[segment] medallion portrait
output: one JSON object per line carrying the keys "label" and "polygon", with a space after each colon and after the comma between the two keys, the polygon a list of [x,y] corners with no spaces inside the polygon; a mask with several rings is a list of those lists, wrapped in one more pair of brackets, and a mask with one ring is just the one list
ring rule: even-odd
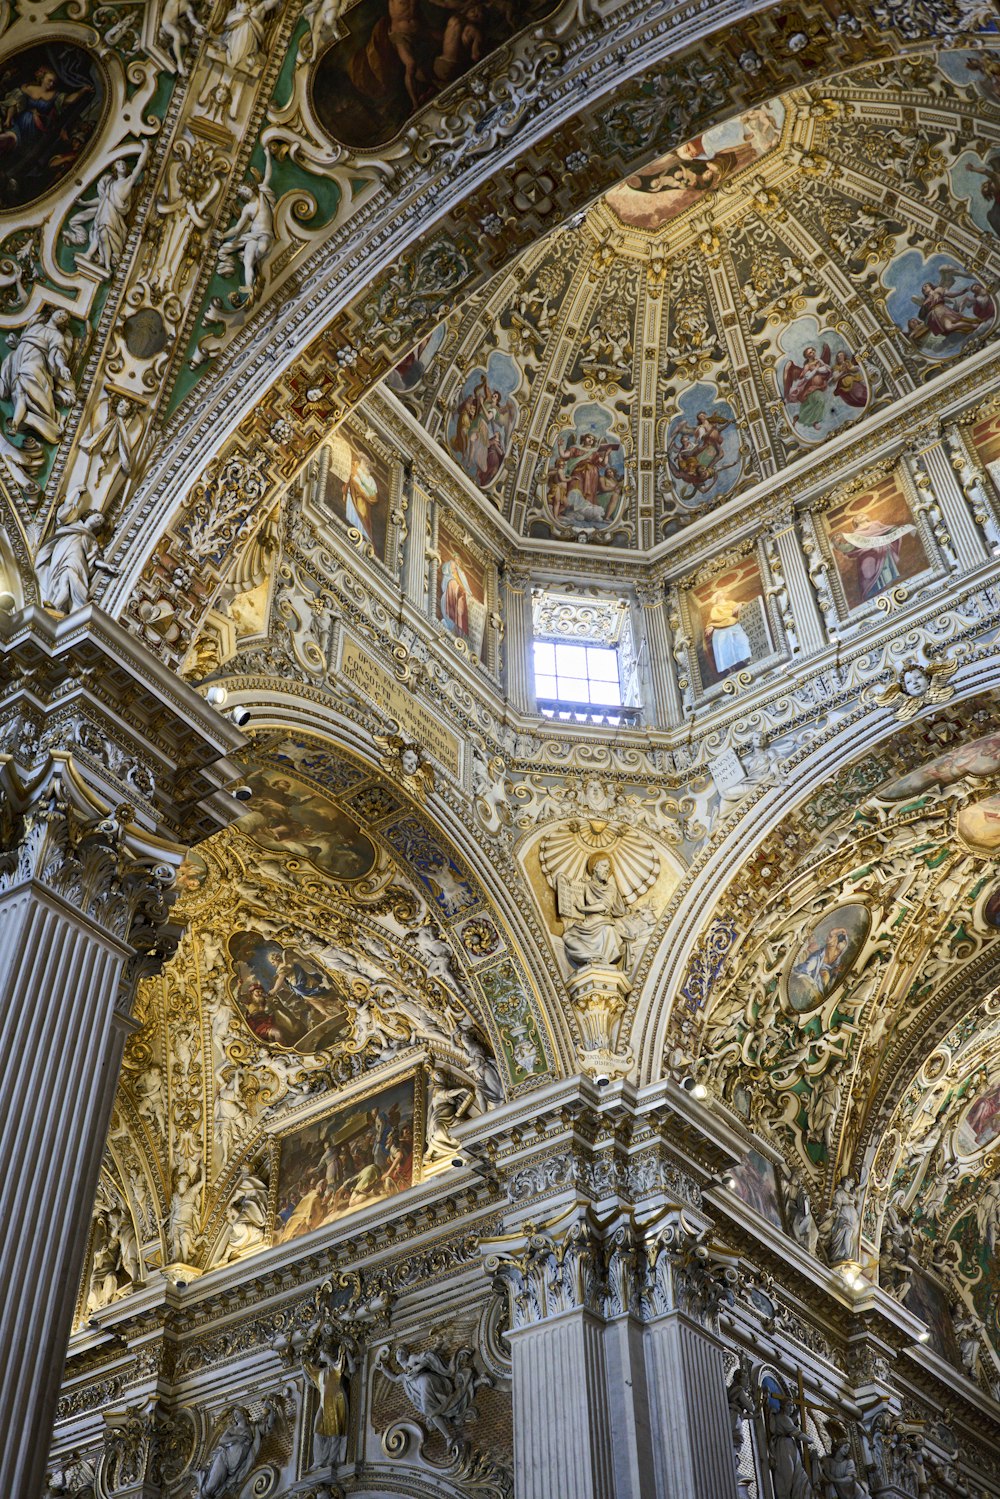
{"label": "medallion portrait", "polygon": [[960,840],[973,852],[994,856],[1000,853],[1000,793],[963,807],[958,813],[956,827]]}
{"label": "medallion portrait", "polygon": [[965,1109],[956,1127],[954,1141],[956,1152],[965,1158],[981,1154],[1000,1137],[1000,1082],[996,1082],[975,1097]]}
{"label": "medallion portrait", "polygon": [[96,59],[83,48],[70,42],[55,41],[21,49],[0,62],[0,212],[20,208],[49,193],[74,171],[91,144],[104,113],[107,93],[103,73]]}
{"label": "medallion portrait", "polygon": [[868,378],[854,348],[839,331],[820,325],[813,316],[804,316],[794,321],[782,334],[779,341],[786,357],[778,363],[776,374],[787,417],[796,438],[810,444],[821,441],[860,417],[868,407],[870,396]]}
{"label": "medallion portrait", "polygon": [[822,1005],[847,978],[867,939],[871,926],[871,916],[866,906],[859,904],[848,904],[836,908],[814,923],[805,934],[792,958],[786,981],[787,996],[792,1009],[799,1014],[808,1013]]}
{"label": "medallion portrait", "polygon": [[234,975],[233,996],[244,1021],[256,1037],[271,1046],[308,1053],[325,1049],[346,1038],[351,1032],[349,1012],[332,975],[294,944],[285,944],[255,931],[238,931],[230,937],[228,947]]}
{"label": "medallion portrait", "polygon": [[890,315],[916,351],[931,361],[949,360],[961,353],[970,340],[991,328],[996,318],[995,286],[984,284],[979,273],[971,272],[948,255],[937,253],[926,257],[920,250],[911,249],[896,257],[881,275],[887,290],[886,305]]}
{"label": "medallion portrait", "polygon": [[765,605],[762,580],[756,560],[749,556],[691,591],[694,619],[695,646],[702,685],[707,689],[718,685],[729,676],[771,656],[774,650]]}
{"label": "medallion portrait", "polygon": [[423,1074],[394,1083],[361,1101],[349,1103],[321,1120],[311,1122],[283,1136],[279,1146],[278,1201],[275,1242],[286,1242],[409,1188],[418,1179],[423,1150],[423,1122],[419,1091]]}
{"label": "medallion portrait", "polygon": [[704,205],[707,199],[735,174],[763,157],[780,142],[785,115],[784,105],[777,99],[703,132],[631,176],[607,194],[605,201],[624,225],[655,232],[696,204]]}
{"label": "medallion portrait", "polygon": [[368,150],[390,141],[416,113],[506,41],[556,8],[551,0],[527,0],[518,6],[498,0],[456,0],[439,4],[429,0],[363,0],[351,7],[344,7],[340,24],[345,32],[319,57],[309,84],[313,112],[323,129],[340,143]]}
{"label": "medallion portrait", "polygon": [[916,525],[896,478],[891,476],[862,493],[829,509],[823,518],[848,609],[852,610],[873,599],[896,583],[915,577],[927,570],[929,562]]}
{"label": "medallion portrait", "polygon": [[466,641],[474,655],[481,656],[483,650],[487,612],[485,571],[482,563],[473,552],[442,526],[438,541],[440,568],[437,596],[437,618],[449,633]]}
{"label": "medallion portrait", "polygon": [[388,465],[356,437],[338,433],[329,444],[329,462],[324,499],[328,508],[348,526],[358,531],[372,546],[378,559],[384,563],[386,556],[391,481]]}
{"label": "medallion portrait", "polygon": [[373,869],[376,857],[374,846],[351,818],[326,797],[295,776],[272,767],[263,767],[253,772],[247,779],[253,791],[252,808],[234,825],[266,850],[307,861],[322,873],[338,880],[361,879]]}

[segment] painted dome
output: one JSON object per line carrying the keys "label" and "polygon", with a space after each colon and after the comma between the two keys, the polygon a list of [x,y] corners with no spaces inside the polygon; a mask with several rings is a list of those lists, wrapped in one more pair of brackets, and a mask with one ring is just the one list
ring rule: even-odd
{"label": "painted dome", "polygon": [[996,334],[1000,270],[1000,62],[991,53],[954,52],[877,64],[814,88],[798,88],[713,127],[622,181],[576,223],[532,247],[402,361],[383,386],[405,403],[475,489],[525,537],[649,550],[711,512],[769,486],[823,445],[843,448],[880,426],[892,408],[932,379],[947,382]]}

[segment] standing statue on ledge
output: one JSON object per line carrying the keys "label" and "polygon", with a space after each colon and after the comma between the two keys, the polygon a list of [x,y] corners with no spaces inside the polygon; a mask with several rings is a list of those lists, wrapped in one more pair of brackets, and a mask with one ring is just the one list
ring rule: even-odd
{"label": "standing statue on ledge", "polygon": [[866,1174],[858,1181],[850,1173],[842,1177],[834,1191],[830,1208],[824,1221],[824,1229],[826,1234],[829,1264],[856,1260],[861,1224],[861,1209],[867,1178]]}
{"label": "standing statue on ledge", "polygon": [[814,1488],[804,1465],[803,1450],[810,1445],[808,1437],[798,1424],[795,1401],[788,1397],[780,1399],[778,1410],[770,1412],[768,1423],[768,1459],[772,1474],[774,1499],[816,1499]]}
{"label": "standing statue on ledge", "polygon": [[850,1443],[845,1437],[836,1442],[830,1455],[821,1457],[818,1462],[819,1480],[817,1499],[871,1499],[870,1489],[857,1478],[856,1464],[851,1456]]}
{"label": "standing statue on ledge", "polygon": [[78,493],[70,497],[59,509],[54,528],[49,538],[40,548],[35,560],[42,601],[46,606],[63,614],[70,613],[90,602],[94,575],[99,569],[113,575],[115,570],[101,559],[99,538],[105,527],[104,517],[99,510],[85,508]]}
{"label": "standing statue on ledge", "polygon": [[108,275],[115,269],[124,249],[128,232],[128,219],[132,196],[147,159],[149,147],[145,141],[131,173],[124,157],[119,157],[111,168],[98,179],[95,198],[71,215],[65,236],[72,245],[85,245],[84,255]]}
{"label": "standing statue on ledge", "polygon": [[302,1351],[303,1369],[317,1392],[318,1402],[314,1426],[313,1460],[317,1464],[337,1468],[346,1458],[349,1412],[349,1381],[355,1365],[355,1352],[343,1334],[337,1332],[332,1322],[327,1321],[312,1329]]}
{"label": "standing statue on ledge", "polygon": [[77,394],[70,365],[73,349],[69,312],[63,308],[47,308],[35,316],[20,333],[8,335],[8,351],[0,365],[0,399],[11,402],[10,430],[16,433],[27,427],[44,441],[56,444],[62,436],[63,419],[57,411],[57,403],[70,407],[75,402]]}

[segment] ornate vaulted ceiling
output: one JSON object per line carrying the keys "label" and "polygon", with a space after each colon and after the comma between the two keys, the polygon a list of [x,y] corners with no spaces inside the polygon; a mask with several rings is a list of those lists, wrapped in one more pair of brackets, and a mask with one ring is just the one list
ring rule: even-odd
{"label": "ornate vaulted ceiling", "polygon": [[579,222],[530,249],[408,355],[383,385],[410,408],[465,477],[523,536],[648,549],[692,522],[791,473],[822,446],[858,445],[893,409],[931,381],[949,381],[967,358],[996,337],[1000,267],[1000,93],[989,55],[955,52],[876,64],[752,108],[680,146],[607,193]]}
{"label": "ornate vaulted ceiling", "polygon": [[[994,713],[980,712],[978,739],[953,722],[910,735],[845,769],[765,842],[728,891],[680,988],[665,1061],[695,1048],[707,1087],[774,1144],[783,1158],[801,1224],[812,1214],[821,1228],[825,1206],[843,1179],[867,1185],[860,1261],[871,1270],[880,1257],[879,1281],[933,1325],[912,1268],[922,1264],[931,1278],[955,1276],[995,1340],[999,1339],[995,1246],[1000,1229],[1000,1090],[997,1085],[1000,888],[997,881],[997,794],[1000,748]],[[710,980],[703,982],[706,952],[712,954]]]}

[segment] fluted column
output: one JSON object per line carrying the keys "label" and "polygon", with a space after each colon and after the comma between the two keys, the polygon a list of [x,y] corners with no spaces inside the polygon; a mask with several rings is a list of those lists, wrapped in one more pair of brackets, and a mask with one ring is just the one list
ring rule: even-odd
{"label": "fluted column", "polygon": [[774,522],[769,540],[776,552],[780,563],[780,570],[800,648],[805,656],[821,650],[826,643],[825,631],[807,568],[807,562],[795,524],[794,516],[790,513]]}
{"label": "fluted column", "polygon": [[0,1489],[6,1499],[38,1499],[97,1181],[136,978],[155,967],[177,938],[169,918],[170,888],[185,845],[221,825],[239,808],[223,789],[236,772],[222,757],[243,742],[238,732],[113,622],[91,607],[59,621],[34,608],[0,624],[0,643],[9,690],[0,719],[0,1220],[5,1225],[0,1250]]}
{"label": "fluted column", "polygon": [[666,600],[663,585],[639,585],[637,593],[642,609],[648,655],[649,675],[653,698],[653,717],[656,725],[665,728],[679,725],[684,720],[681,696],[677,683],[666,611]]}
{"label": "fluted column", "polygon": [[533,664],[531,649],[533,634],[530,575],[526,570],[508,566],[503,573],[503,591],[505,634],[506,686],[508,702],[515,711],[522,713],[533,713],[536,709]]}
{"label": "fluted column", "polygon": [[428,496],[415,473],[408,481],[407,513],[406,517],[407,533],[403,572],[403,590],[405,595],[415,607],[422,611],[426,608],[429,504]]}
{"label": "fluted column", "polygon": [[722,1349],[711,1327],[736,1272],[708,1249],[709,1221],[689,1207],[663,1205],[642,1222],[634,1211],[617,1210],[604,1220],[579,1203],[542,1228],[526,1225],[521,1233],[483,1243],[487,1269],[508,1296],[514,1408],[515,1490],[520,1499],[550,1499],[557,1494],[582,1499],[642,1499],[654,1493],[664,1499],[739,1499]]}
{"label": "fluted column", "polygon": [[[964,572],[980,564],[990,555],[985,539],[975,522],[944,439],[940,434],[916,442],[914,453],[909,458],[915,484],[923,502],[919,508],[928,512],[928,521],[947,559],[948,542],[952,546],[959,566]],[[944,531],[946,542],[942,545],[939,527]],[[935,524],[938,513],[941,521]]]}

